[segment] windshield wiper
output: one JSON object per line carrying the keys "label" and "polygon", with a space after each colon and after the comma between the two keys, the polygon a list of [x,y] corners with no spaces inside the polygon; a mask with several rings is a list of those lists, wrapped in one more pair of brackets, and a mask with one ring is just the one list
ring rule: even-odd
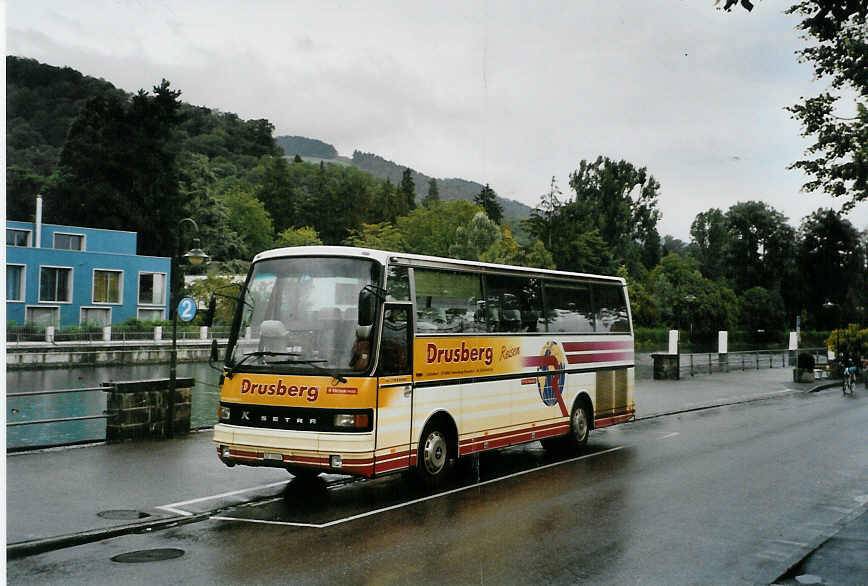
{"label": "windshield wiper", "polygon": [[300,360],[284,360],[272,362],[271,364],[302,364],[311,366],[315,369],[328,375],[342,383],[346,383],[348,380],[341,375],[320,366],[316,363],[327,363],[328,361],[324,359],[315,360],[309,359],[302,359]]}
{"label": "windshield wiper", "polygon": [[229,365],[227,371],[226,377],[230,379],[232,378],[235,370],[241,366],[251,358],[255,357],[270,356],[299,356],[299,353],[264,351],[256,351],[254,352],[245,353],[240,361],[236,364]]}

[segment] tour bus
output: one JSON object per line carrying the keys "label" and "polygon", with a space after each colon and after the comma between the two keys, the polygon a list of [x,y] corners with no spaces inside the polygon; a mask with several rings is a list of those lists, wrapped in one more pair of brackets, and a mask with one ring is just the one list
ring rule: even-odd
{"label": "tour bus", "polygon": [[227,465],[282,467],[298,477],[326,472],[372,477],[400,471],[413,471],[429,484],[438,483],[458,458],[488,450],[539,440],[548,448],[578,448],[586,443],[590,431],[634,418],[634,342],[626,285],[622,278],[501,265],[349,247],[309,246],[270,250],[255,256],[240,296],[223,366],[218,421],[213,431],[218,456]]}

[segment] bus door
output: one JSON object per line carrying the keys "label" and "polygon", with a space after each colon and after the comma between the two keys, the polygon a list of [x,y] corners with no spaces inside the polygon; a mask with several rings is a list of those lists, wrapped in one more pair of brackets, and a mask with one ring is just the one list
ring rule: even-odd
{"label": "bus door", "polygon": [[378,364],[376,374],[378,378],[376,452],[374,470],[376,474],[409,467],[411,451],[410,439],[413,399],[412,351],[414,329],[412,303],[385,303],[382,321]]}

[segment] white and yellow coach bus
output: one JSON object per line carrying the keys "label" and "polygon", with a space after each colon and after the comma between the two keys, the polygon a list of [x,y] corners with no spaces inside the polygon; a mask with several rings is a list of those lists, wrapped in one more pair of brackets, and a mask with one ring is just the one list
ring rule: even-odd
{"label": "white and yellow coach bus", "polygon": [[371,477],[409,469],[435,484],[460,456],[541,439],[545,446],[583,446],[591,429],[627,421],[634,416],[634,343],[625,282],[620,278],[499,265],[357,248],[316,246],[270,250],[255,257],[242,292],[227,349],[214,442],[224,464],[283,467],[297,476],[333,472]]}

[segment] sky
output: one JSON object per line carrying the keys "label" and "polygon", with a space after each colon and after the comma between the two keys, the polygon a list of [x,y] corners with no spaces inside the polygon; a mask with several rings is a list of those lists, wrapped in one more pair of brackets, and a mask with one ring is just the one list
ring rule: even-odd
{"label": "sky", "polygon": [[[68,66],[132,92],[169,80],[188,103],[236,113],[243,118],[267,118],[275,125],[275,135],[300,135],[324,140],[349,157],[354,150],[371,152],[436,178],[457,177],[490,184],[498,194],[534,207],[555,177],[565,199],[570,196],[569,175],[585,160],[602,155],[643,167],[659,181],[660,232],[688,241],[690,224],[698,213],[717,207],[725,211],[738,201],[763,200],[785,215],[794,226],[819,207],[840,209],[842,201],[800,191],[806,177],[788,168],[810,143],[784,108],[828,88],[826,82],[814,80],[811,66],[798,63],[794,52],[804,45],[795,28],[799,19],[783,14],[791,2],[760,0],[751,14],[739,8],[728,14],[715,9],[713,0],[472,1],[417,2],[154,0],[9,1],[6,6],[6,52],[57,66]],[[868,229],[868,204],[862,203],[848,217],[858,229]]]}

